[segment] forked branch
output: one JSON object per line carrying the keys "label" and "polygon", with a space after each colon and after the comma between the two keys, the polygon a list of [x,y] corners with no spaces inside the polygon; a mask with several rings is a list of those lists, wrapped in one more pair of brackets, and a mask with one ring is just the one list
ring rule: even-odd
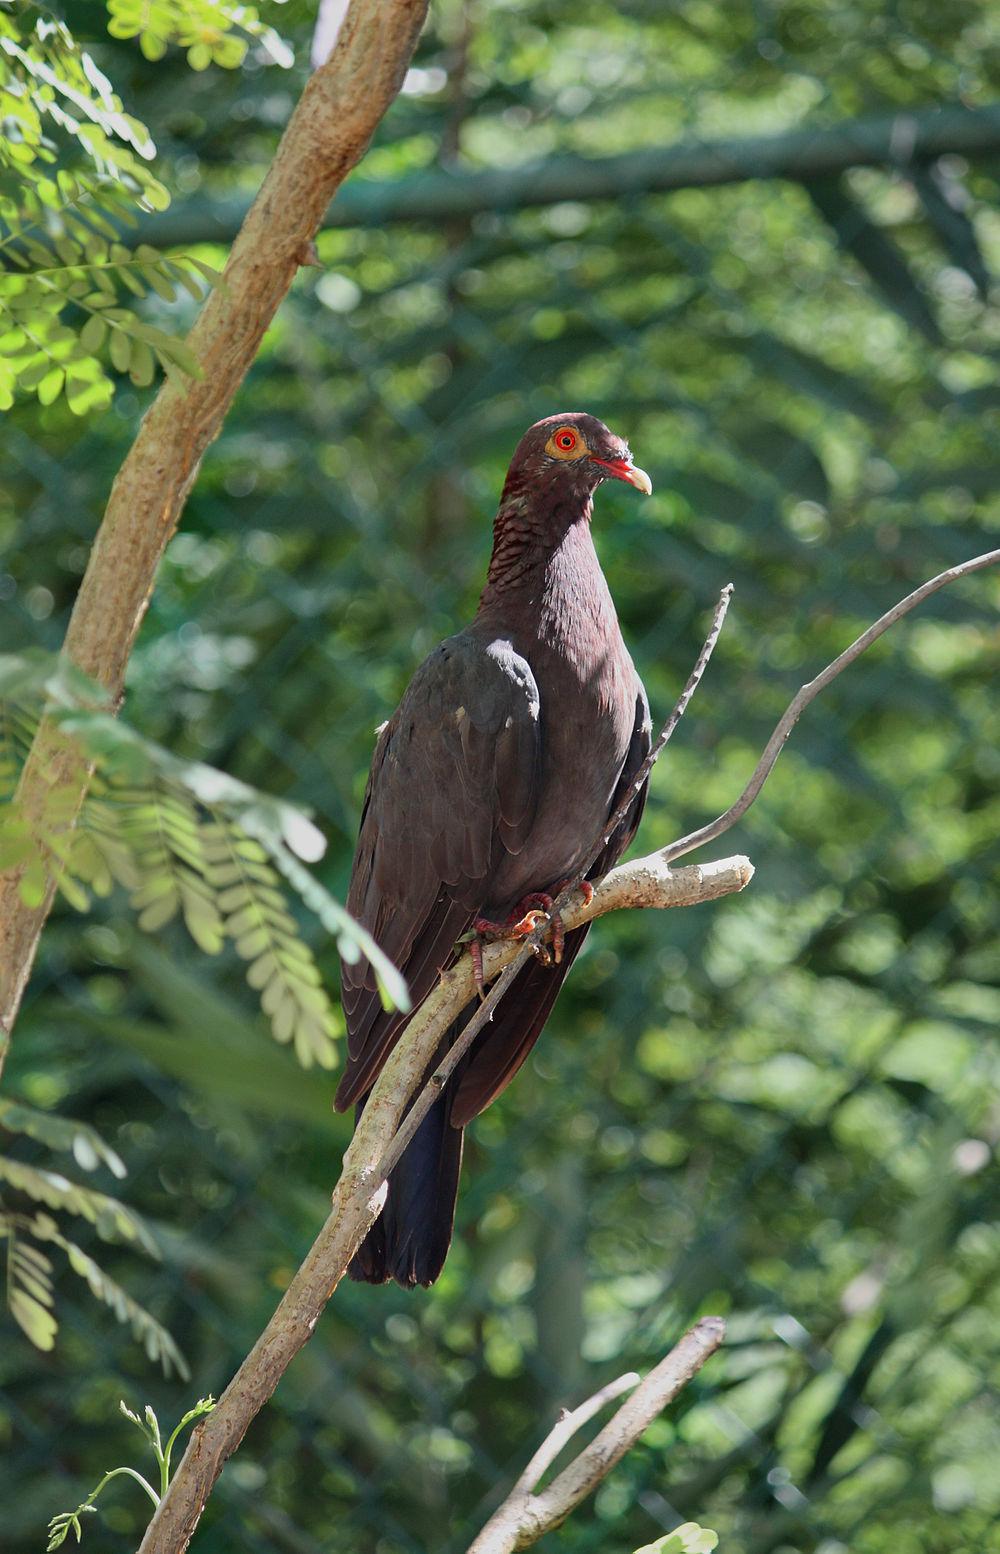
{"label": "forked branch", "polygon": [[[635,1375],[620,1377],[556,1424],[509,1494],[467,1550],[467,1554],[506,1554],[528,1547],[561,1524],[582,1501],[592,1493],[662,1411],[676,1397],[722,1343],[726,1328],[721,1318],[706,1315],[642,1381]],[[608,1401],[634,1385],[635,1389],[591,1443],[542,1490],[536,1489],[541,1477],[574,1433]]]}
{"label": "forked branch", "polygon": [[[266,1328],[209,1417],[197,1431],[141,1545],[140,1554],[182,1554],[225,1461],[237,1449],[251,1421],[268,1400],[286,1368],[310,1336],[323,1309],[384,1202],[384,1181],[422,1115],[439,1095],[458,1045],[420,1088],[443,1034],[475,996],[475,980],[471,957],[465,953],[415,1013],[371,1091],[333,1194],[332,1211]],[[748,809],[761,790],[790,731],[804,708],[882,633],[940,587],[1000,561],[1000,551],[992,551],[941,573],[893,607],[797,694],[776,727],[748,785],[734,806],[713,822],[650,857],[617,868],[598,885],[589,903],[577,888],[559,902],[569,930],[599,914],[622,907],[690,905],[742,889],[753,874],[745,857],[671,871],[668,861],[730,828]],[[473,1548],[478,1554],[525,1546],[568,1513],[593,1488],[595,1465],[609,1453],[616,1462],[643,1428],[640,1411],[621,1419],[622,1414],[655,1394],[642,1390],[681,1354],[697,1357],[678,1385],[697,1368],[703,1343],[716,1348],[722,1332],[698,1326],[650,1377],[574,1464],[537,1495],[529,1485],[532,1521],[519,1521],[515,1542],[482,1543],[486,1528]],[[531,952],[523,943],[487,945],[483,959],[484,981],[496,984],[459,1039],[470,1042]],[[692,678],[695,686],[719,631],[728,598],[725,591]],[[671,716],[674,727],[690,696],[688,687]],[[525,1485],[515,1489],[523,1512]],[[606,1433],[619,1421],[614,1442]],[[421,1090],[407,1116],[407,1105]]]}

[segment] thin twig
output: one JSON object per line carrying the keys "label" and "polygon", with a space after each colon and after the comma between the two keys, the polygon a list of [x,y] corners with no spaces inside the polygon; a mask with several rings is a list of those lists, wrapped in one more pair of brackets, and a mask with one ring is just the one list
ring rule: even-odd
{"label": "thin twig", "polygon": [[384,1181],[402,1156],[427,1114],[440,1096],[446,1082],[485,1024],[491,1020],[495,1009],[524,966],[533,956],[533,935],[518,946],[517,954],[497,978],[485,999],[481,1002],[426,1082],[386,1150],[378,1166],[378,1175]]}
{"label": "thin twig", "polygon": [[[593,1440],[555,1479],[537,1493],[529,1477],[538,1459],[544,1459],[542,1471],[552,1461],[567,1437],[559,1434],[577,1414],[557,1424],[501,1506],[495,1512],[469,1547],[467,1554],[507,1554],[527,1547],[561,1524],[582,1501],[595,1490],[669,1402],[673,1400],[724,1341],[725,1326],[721,1318],[708,1315],[700,1320],[637,1387]],[[596,1412],[593,1399],[575,1413]],[[548,1449],[556,1437],[555,1451]]]}
{"label": "thin twig", "polygon": [[598,842],[567,888],[571,889],[579,885],[592,865],[615,835],[624,821],[637,794],[642,790],[656,762],[671,738],[704,674],[719,638],[733,593],[734,585],[728,582],[722,589],[715,609],[711,626],[691,673],[675,705],[625,793],[616,807]]}
{"label": "thin twig", "polygon": [[995,549],[950,568],[927,581],[887,611],[812,680],[801,687],[778,722],[745,788],[734,804],[715,819],[664,848],[663,856],[668,862],[718,838],[739,821],[755,801],[775,764],[785,742],[805,708],[846,668],[864,653],[882,634],[936,591],[961,578],[1000,563],[1000,549]]}
{"label": "thin twig", "polygon": [[527,1493],[535,1490],[544,1474],[556,1459],[573,1435],[608,1403],[636,1387],[641,1379],[637,1372],[628,1372],[611,1381],[572,1411],[563,1411],[558,1421],[533,1455],[515,1484],[512,1493]]}

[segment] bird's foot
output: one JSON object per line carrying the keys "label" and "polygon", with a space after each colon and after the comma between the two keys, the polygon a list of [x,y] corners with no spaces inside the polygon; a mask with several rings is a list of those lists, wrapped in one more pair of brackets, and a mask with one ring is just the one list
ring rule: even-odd
{"label": "bird's foot", "polygon": [[505,939],[523,939],[532,935],[540,923],[548,917],[552,926],[552,952],[544,945],[532,945],[533,952],[546,964],[558,963],[562,956],[565,934],[560,915],[553,912],[554,897],[544,892],[536,892],[525,896],[504,921],[495,921],[480,916],[473,923],[474,937],[470,946],[477,989],[481,1000],[485,996],[482,972],[482,943]]}
{"label": "bird's foot", "polygon": [[[548,914],[543,910],[521,911],[525,904],[523,901],[505,922],[497,922],[481,917],[474,921],[473,932],[469,945],[475,984],[480,1003],[486,998],[483,971],[483,944],[504,939],[520,939],[528,937]],[[535,952],[548,964],[550,957],[546,946],[531,946]]]}
{"label": "bird's foot", "polygon": [[[551,950],[544,944],[532,945],[533,951],[544,964],[560,964],[564,953],[565,929],[561,913],[554,909],[556,898],[569,881],[565,881],[556,887],[555,896],[540,891],[526,895],[504,921],[496,921],[481,917],[475,918],[469,942],[476,988],[481,1002],[486,998],[483,972],[483,944],[499,940],[528,938],[543,920],[548,919],[551,925]],[[594,895],[594,886],[588,881],[580,881],[579,888],[588,906]]]}

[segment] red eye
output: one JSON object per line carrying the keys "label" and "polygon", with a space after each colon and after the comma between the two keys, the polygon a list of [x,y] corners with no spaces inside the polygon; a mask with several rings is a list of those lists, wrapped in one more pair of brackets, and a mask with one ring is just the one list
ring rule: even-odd
{"label": "red eye", "polygon": [[567,430],[563,430],[556,434],[555,441],[557,446],[565,451],[571,451],[576,445],[577,439],[575,434],[571,431]]}

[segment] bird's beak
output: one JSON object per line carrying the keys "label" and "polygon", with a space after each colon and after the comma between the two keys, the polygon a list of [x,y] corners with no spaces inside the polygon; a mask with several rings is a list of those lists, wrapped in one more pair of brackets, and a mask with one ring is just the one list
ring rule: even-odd
{"label": "bird's beak", "polygon": [[607,470],[610,475],[632,485],[637,489],[647,495],[652,494],[652,484],[648,474],[625,459],[609,460],[600,459],[592,456],[592,462]]}

